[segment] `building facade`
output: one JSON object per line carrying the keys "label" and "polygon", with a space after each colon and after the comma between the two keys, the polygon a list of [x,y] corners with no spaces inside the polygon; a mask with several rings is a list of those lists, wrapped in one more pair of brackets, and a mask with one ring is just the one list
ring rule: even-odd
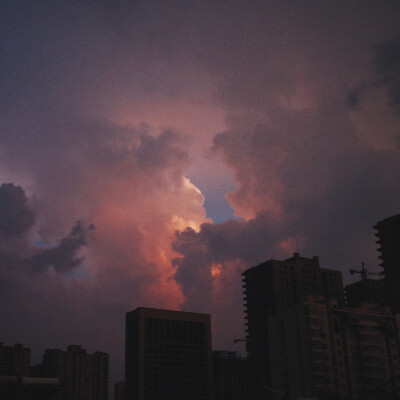
{"label": "building facade", "polygon": [[211,400],[211,328],[210,315],[206,314],[146,308],[142,307],[126,314],[125,370],[126,400]]}
{"label": "building facade", "polygon": [[251,378],[251,373],[248,360],[240,357],[236,352],[230,351],[213,351],[213,396],[214,400],[247,400],[250,398],[251,390],[250,386]]}
{"label": "building facade", "polygon": [[88,354],[86,350],[77,345],[71,345],[64,351],[57,349],[50,349],[46,350],[43,356],[42,371],[43,376],[47,378],[59,378],[59,389],[55,398],[57,400],[108,400],[108,385],[109,357],[107,353],[97,352],[93,354]]}
{"label": "building facade", "polygon": [[377,223],[373,228],[377,231],[375,235],[378,239],[377,243],[379,246],[378,250],[380,254],[379,258],[383,261],[380,265],[383,269],[384,277],[386,285],[387,295],[387,300],[392,308],[393,312],[400,313],[400,293],[399,289],[400,285],[400,214],[387,218]]}
{"label": "building facade", "polygon": [[17,375],[29,377],[30,375],[30,367],[31,351],[29,348],[25,348],[22,344],[16,344],[13,346],[4,346],[3,343],[0,343],[0,375],[5,375],[10,376],[12,375],[17,376]]}
{"label": "building facade", "polygon": [[274,367],[271,372],[271,387],[282,392],[286,392],[295,397],[303,397],[323,399],[354,400],[366,397],[370,399],[398,399],[400,394],[399,347],[399,316],[393,315],[388,307],[379,307],[370,303],[360,303],[358,308],[338,307],[337,301],[310,296],[307,301],[270,318],[269,324],[270,342],[270,362]]}
{"label": "building facade", "polygon": [[361,280],[345,286],[345,290],[346,304],[352,307],[357,307],[361,303],[367,303],[376,304],[382,306],[389,305],[387,297],[385,281],[384,279],[375,279],[365,278]]}
{"label": "building facade", "polygon": [[346,307],[333,309],[331,313],[331,317],[333,328],[331,341],[335,349],[338,386],[343,399],[351,400],[366,397],[371,400],[386,399],[400,399],[400,371],[399,360],[400,356],[399,341],[400,315],[392,314],[389,307],[380,307],[370,303],[363,303],[357,308]]}
{"label": "building facade", "polygon": [[301,257],[297,252],[294,256],[284,261],[270,260],[257,266],[250,268],[244,272],[242,281],[244,290],[245,315],[247,330],[247,348],[250,361],[253,365],[255,380],[254,387],[258,388],[255,398],[262,398],[266,396],[266,387],[271,388],[274,365],[270,362],[271,356],[271,345],[270,318],[283,312],[289,308],[303,303],[309,295],[316,296],[321,296],[328,299],[335,299],[339,305],[344,305],[344,296],[342,275],[340,271],[320,268],[318,257],[309,258]]}
{"label": "building facade", "polygon": [[286,394],[295,398],[305,398],[345,400],[355,400],[366,398],[371,400],[400,398],[400,316],[392,312],[385,299],[383,281],[366,279],[349,286],[347,292],[347,305],[344,301],[341,272],[320,269],[316,258],[306,260],[296,254],[292,259],[281,261],[272,260],[243,272],[248,330],[249,356],[254,365],[255,385],[257,389],[255,399],[280,399]]}
{"label": "building facade", "polygon": [[115,382],[114,389],[114,400],[125,400],[126,398],[126,391],[125,382],[123,381],[118,381],[120,382]]}

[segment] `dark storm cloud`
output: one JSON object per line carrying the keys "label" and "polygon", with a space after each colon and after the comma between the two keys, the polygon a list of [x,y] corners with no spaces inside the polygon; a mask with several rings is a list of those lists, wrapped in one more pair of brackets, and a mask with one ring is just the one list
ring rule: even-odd
{"label": "dark storm cloud", "polygon": [[377,43],[373,46],[374,52],[375,74],[371,74],[369,81],[366,81],[358,87],[348,92],[347,99],[347,105],[351,108],[357,108],[364,100],[370,96],[374,96],[379,88],[384,87],[387,92],[388,103],[396,113],[400,112],[399,102],[400,104],[400,40],[396,37],[388,41]]}
{"label": "dark storm cloud", "polygon": [[400,110],[400,39],[397,38],[390,41],[379,44],[376,49],[376,58],[377,70],[380,77],[380,83],[387,87],[390,105],[394,107],[399,114]]}
{"label": "dark storm cloud", "polygon": [[81,221],[77,221],[75,227],[74,225],[68,235],[61,240],[58,246],[41,251],[34,255],[28,262],[33,269],[44,269],[51,266],[57,273],[64,273],[76,268],[77,266],[81,265],[84,260],[84,257],[78,257],[77,255],[80,249],[87,244],[86,238],[89,231],[94,229],[93,224],[86,228]]}
{"label": "dark storm cloud", "polygon": [[19,186],[16,186],[12,183],[7,183],[0,185],[0,233],[6,236],[18,236],[27,232],[35,224],[35,214],[28,204],[28,200],[23,189]]}

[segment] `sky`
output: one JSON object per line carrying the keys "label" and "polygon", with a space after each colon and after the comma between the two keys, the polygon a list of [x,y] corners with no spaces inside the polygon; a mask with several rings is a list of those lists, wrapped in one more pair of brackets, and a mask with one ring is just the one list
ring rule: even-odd
{"label": "sky", "polygon": [[212,313],[213,349],[244,350],[232,340],[244,337],[241,272],[270,258],[285,259],[297,252],[306,257],[319,256],[322,267],[342,270],[345,282],[350,282],[349,268],[358,268],[363,260],[370,271],[379,271],[373,224],[400,211],[400,1],[368,0],[336,1],[315,0],[145,1],[41,1],[4,0],[0,18],[0,341],[9,346],[18,342],[32,348],[35,363],[46,348],[64,348],[70,344],[80,344],[90,352],[103,351],[110,354],[110,384],[123,378],[125,313],[141,306]]}

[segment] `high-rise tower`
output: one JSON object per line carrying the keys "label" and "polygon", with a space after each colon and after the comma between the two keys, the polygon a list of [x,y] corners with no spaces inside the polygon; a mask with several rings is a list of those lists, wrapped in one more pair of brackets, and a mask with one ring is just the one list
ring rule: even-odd
{"label": "high-rise tower", "polygon": [[272,317],[279,315],[288,309],[305,302],[309,296],[322,297],[326,299],[335,299],[338,305],[344,304],[344,298],[342,276],[341,271],[320,268],[318,257],[309,258],[301,257],[297,252],[294,256],[284,261],[270,260],[257,266],[250,268],[243,273],[243,282],[247,331],[247,347],[250,360],[253,366],[256,381],[254,386],[258,388],[257,398],[265,398],[266,394],[265,388],[271,386],[272,374],[274,367],[270,361],[272,356],[271,351],[275,345],[271,339]]}
{"label": "high-rise tower", "polygon": [[126,314],[125,376],[127,400],[211,400],[211,330],[210,315],[206,314],[146,308],[139,308]]}
{"label": "high-rise tower", "polygon": [[400,313],[400,242],[400,213],[391,217],[385,219],[377,223],[374,227],[378,232],[374,235],[378,237],[377,243],[379,246],[378,251],[381,253],[379,257],[382,261],[381,266],[383,269],[385,279],[387,294],[387,298],[393,312]]}

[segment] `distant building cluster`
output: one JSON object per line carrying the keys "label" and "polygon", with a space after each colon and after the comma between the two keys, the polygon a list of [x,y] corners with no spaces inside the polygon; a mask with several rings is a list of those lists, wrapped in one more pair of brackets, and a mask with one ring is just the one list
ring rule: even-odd
{"label": "distant building cluster", "polygon": [[[361,280],[343,287],[342,273],[337,270],[320,268],[318,257],[306,258],[295,252],[292,258],[281,261],[272,259],[243,272],[246,337],[247,358],[242,358],[232,351],[212,351],[210,314],[206,314],[139,307],[126,314],[125,350],[125,380],[115,384],[115,400],[357,400],[400,400],[400,214],[376,223],[382,273],[368,273],[363,263],[359,271],[351,271],[361,275]],[[41,365],[30,366],[30,350],[20,344],[5,346],[0,343],[0,399],[108,400],[108,354],[99,352],[89,354],[79,346],[71,345],[65,352],[58,349],[46,350]],[[372,280],[369,275],[380,275]]]}
{"label": "distant building cluster", "polygon": [[67,351],[56,349],[49,349],[45,351],[42,363],[34,366],[30,365],[31,350],[19,344],[12,346],[5,346],[0,342],[0,399],[11,400],[26,400],[30,399],[47,400],[108,400],[108,366],[109,358],[108,354],[99,352],[90,355],[78,345],[69,345]]}

